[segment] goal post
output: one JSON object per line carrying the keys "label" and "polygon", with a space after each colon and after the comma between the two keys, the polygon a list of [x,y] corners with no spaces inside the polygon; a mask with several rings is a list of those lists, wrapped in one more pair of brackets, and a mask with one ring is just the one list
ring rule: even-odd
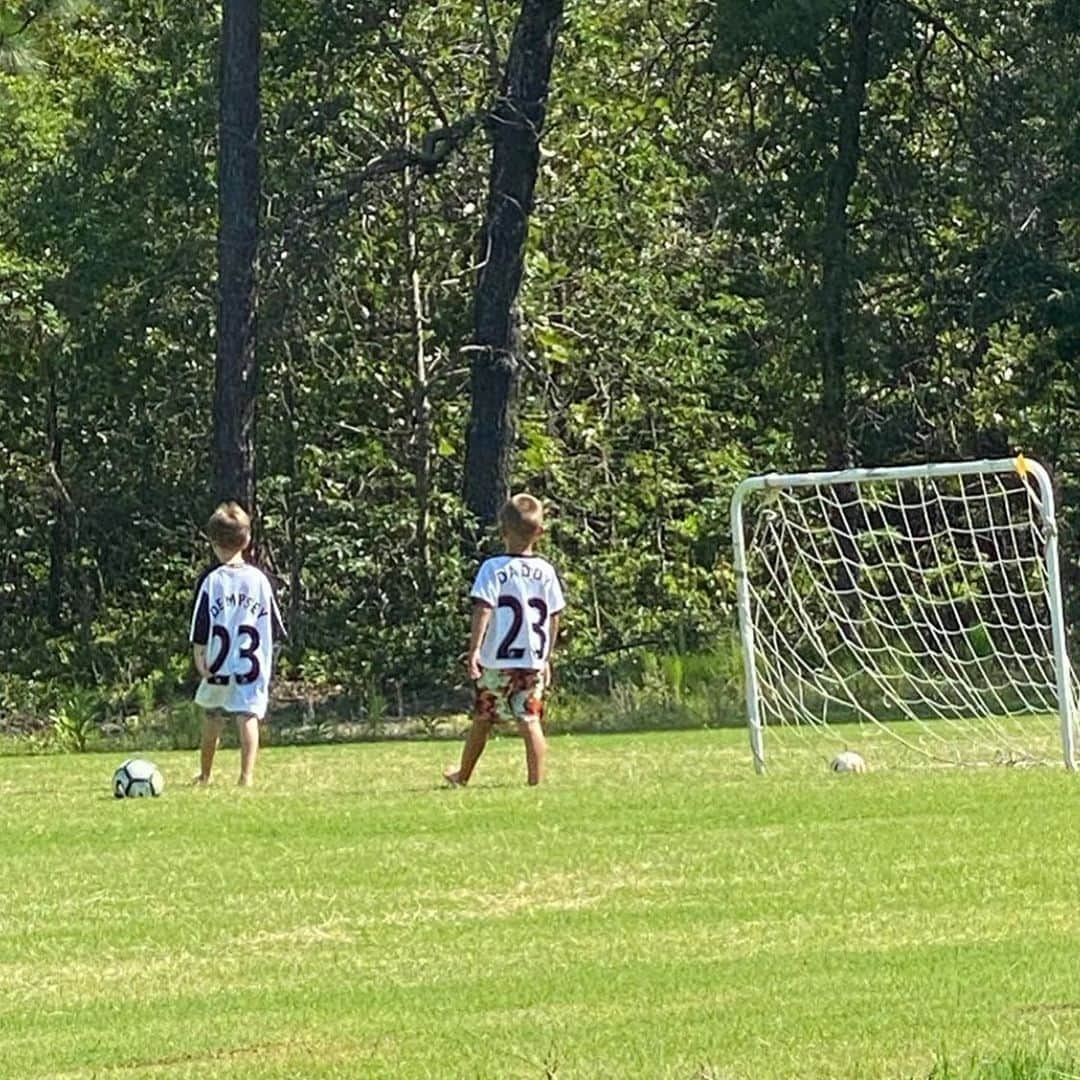
{"label": "goal post", "polygon": [[731,519],[748,728],[755,769],[766,769],[766,731],[783,727],[844,735],[848,723],[872,724],[910,753],[948,763],[1040,761],[1059,752],[1068,768],[1075,769],[1075,708],[1063,609],[1053,488],[1047,471],[1036,461],[1018,458],[757,476],[740,482],[731,500]]}

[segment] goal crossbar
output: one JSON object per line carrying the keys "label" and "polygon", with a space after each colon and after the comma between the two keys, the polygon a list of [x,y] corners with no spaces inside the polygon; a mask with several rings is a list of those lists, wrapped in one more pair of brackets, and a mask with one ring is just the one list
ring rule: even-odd
{"label": "goal crossbar", "polygon": [[[1063,609],[1053,486],[1045,468],[1021,455],[1015,458],[754,476],[739,483],[731,500],[731,520],[748,727],[755,769],[765,770],[765,732],[771,724],[826,726],[829,705],[891,729],[863,703],[867,687],[903,717],[917,718],[929,738],[942,741],[934,720],[955,716],[965,700],[991,729],[993,712],[1058,712],[1061,754],[1068,769],[1075,768],[1075,709]],[[979,635],[997,643],[991,658],[969,643]],[[748,506],[760,510],[753,528],[747,529]],[[938,689],[931,695],[920,689],[920,676]]]}

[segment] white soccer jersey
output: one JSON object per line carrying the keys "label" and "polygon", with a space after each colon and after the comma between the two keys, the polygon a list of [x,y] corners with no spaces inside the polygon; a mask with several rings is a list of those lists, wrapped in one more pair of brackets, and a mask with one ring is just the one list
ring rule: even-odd
{"label": "white soccer jersey", "polygon": [[493,613],[480,649],[480,665],[485,668],[513,668],[539,670],[544,668],[551,650],[551,618],[565,607],[564,595],[556,571],[546,559],[535,555],[501,555],[486,560],[479,569],[470,596],[492,607]]}
{"label": "white soccer jersey", "polygon": [[210,677],[202,680],[195,699],[202,707],[252,714],[262,719],[267,711],[274,641],[285,634],[270,582],[258,568],[245,564],[219,565],[205,575],[198,587],[190,634],[191,643],[206,646]]}

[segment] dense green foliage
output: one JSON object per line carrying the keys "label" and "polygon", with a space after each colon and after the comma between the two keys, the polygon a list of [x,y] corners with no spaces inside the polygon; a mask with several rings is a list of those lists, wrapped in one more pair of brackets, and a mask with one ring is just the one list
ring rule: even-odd
{"label": "dense green foliage", "polygon": [[202,791],[183,786],[195,755],[155,754],[169,785],[160,801],[113,802],[107,790],[116,756],[0,757],[0,969],[0,1018],[7,1075],[21,1079],[107,1076],[336,1078],[579,1077],[849,1080],[880,1077],[1027,1080],[1075,1075],[1080,957],[1075,915],[1075,780],[1061,770],[884,771],[841,778],[828,773],[815,743],[783,777],[755,777],[741,732],[555,738],[548,787],[526,790],[520,741],[494,742],[468,790],[436,790],[439,772],[457,747],[429,743],[269,750],[250,793],[231,787],[236,750],[222,751],[220,787]]}
{"label": "dense green foliage", "polygon": [[[874,6],[862,138],[848,213],[846,342],[850,417],[822,417],[820,359],[825,185],[837,146],[851,5],[843,0],[579,3],[569,4],[557,60],[522,299],[525,358],[516,477],[554,507],[550,542],[571,588],[567,646],[577,671],[593,670],[638,641],[691,650],[728,633],[731,599],[726,506],[733,482],[747,471],[822,464],[822,425],[844,424],[854,460],[867,464],[1026,450],[1053,467],[1070,506],[1080,507],[1076,370],[1079,335],[1076,20],[1070,4],[1022,0],[996,5],[880,1]],[[212,6],[110,2],[55,5],[27,24],[18,12],[0,21],[0,663],[0,714],[19,681],[62,679],[171,695],[186,677],[183,643],[191,581],[205,556],[213,355],[217,10]],[[367,687],[420,704],[453,683],[471,557],[461,498],[470,302],[489,156],[482,121],[435,168],[371,169],[434,129],[489,112],[516,9],[510,2],[319,3],[314,0],[267,0],[263,60],[264,222],[260,324],[259,480],[262,560],[278,575],[292,632],[284,672],[314,683]],[[1068,552],[1080,550],[1069,512]]]}

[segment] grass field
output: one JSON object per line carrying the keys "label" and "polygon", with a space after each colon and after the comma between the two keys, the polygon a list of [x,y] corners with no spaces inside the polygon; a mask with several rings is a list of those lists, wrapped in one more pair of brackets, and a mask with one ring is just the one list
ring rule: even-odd
{"label": "grass field", "polygon": [[1002,1058],[987,1075],[1020,1076],[1023,1050],[1064,1061],[1080,1039],[1080,908],[1077,831],[1080,780],[1058,769],[890,770],[844,777],[830,775],[815,750],[777,776],[753,776],[741,731],[555,738],[549,786],[534,792],[521,786],[521,746],[510,738],[493,743],[470,790],[438,790],[438,770],[456,756],[456,744],[383,744],[267,750],[254,792],[231,788],[236,753],[224,751],[219,788],[187,789],[194,754],[156,754],[170,785],[163,799],[116,802],[107,793],[114,758],[99,755],[0,758],[0,1077],[548,1077],[823,1078],[982,1075],[972,1062]]}

